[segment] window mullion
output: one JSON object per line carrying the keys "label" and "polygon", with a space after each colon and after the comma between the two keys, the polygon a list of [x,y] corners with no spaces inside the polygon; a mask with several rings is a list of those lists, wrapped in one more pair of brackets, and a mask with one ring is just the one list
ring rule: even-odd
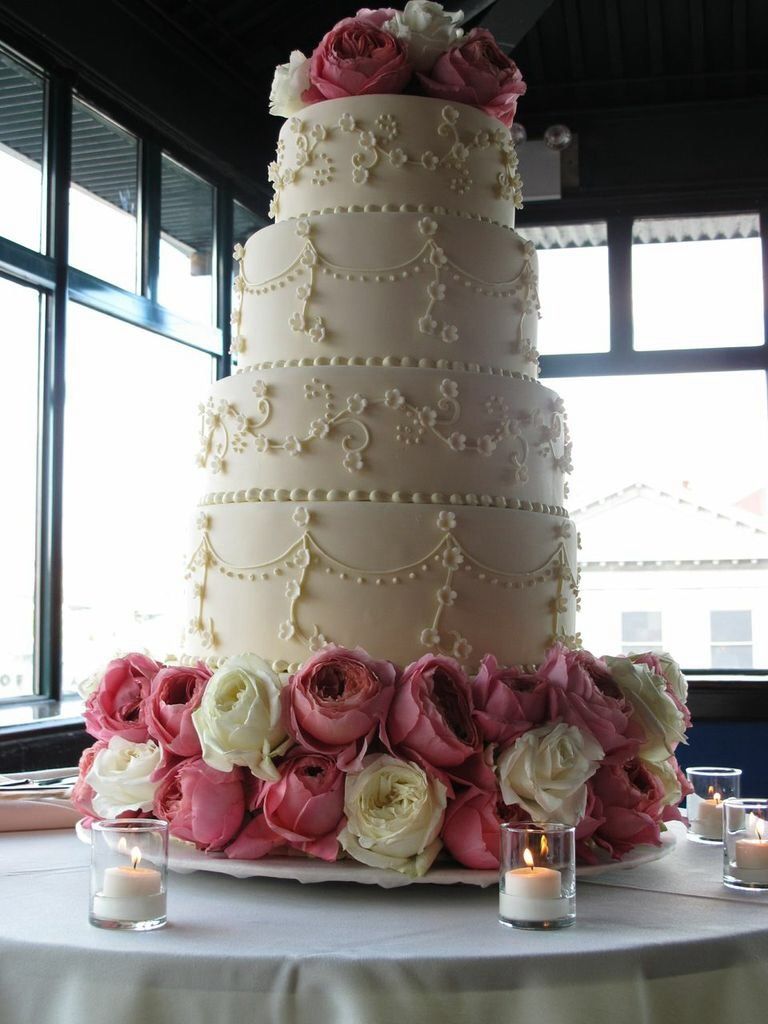
{"label": "window mullion", "polygon": [[150,140],[143,139],[140,145],[140,163],[138,209],[139,229],[140,291],[142,295],[153,303],[157,303],[158,291],[161,218],[161,168],[162,152],[160,146]]}
{"label": "window mullion", "polygon": [[215,218],[213,266],[215,277],[216,299],[216,322],[221,332],[222,342],[222,349],[217,361],[217,378],[223,378],[231,373],[230,345],[231,341],[232,277],[233,223],[233,202],[231,193],[227,189],[217,188],[215,194]]}
{"label": "window mullion", "polygon": [[633,354],[632,290],[631,271],[633,218],[623,216],[608,218],[607,224],[609,272],[611,359],[623,363],[631,361]]}
{"label": "window mullion", "polygon": [[63,446],[66,323],[68,292],[68,220],[71,144],[72,93],[70,82],[61,76],[50,80],[46,96],[45,162],[46,186],[46,252],[54,261],[54,285],[47,300],[40,382],[40,415],[37,501],[39,528],[36,562],[35,667],[35,689],[40,695],[57,700],[61,697],[62,519]]}

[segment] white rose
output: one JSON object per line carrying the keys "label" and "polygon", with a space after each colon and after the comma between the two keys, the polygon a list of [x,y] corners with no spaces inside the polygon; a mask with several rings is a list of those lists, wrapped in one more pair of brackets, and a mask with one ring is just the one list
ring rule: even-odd
{"label": "white rose", "polygon": [[343,849],[354,859],[373,867],[393,869],[411,877],[419,877],[426,873],[443,845],[438,838],[443,823],[446,804],[446,788],[439,780],[430,778],[425,771],[412,762],[405,762],[388,755],[366,757],[362,772],[346,776],[344,811],[348,821],[338,838]]}
{"label": "white rose", "polygon": [[503,751],[498,760],[498,771],[501,794],[506,804],[518,804],[531,815],[534,821],[554,821],[572,825],[577,823],[584,814],[587,796],[585,783],[595,772],[605,752],[590,733],[561,722],[529,730]]}
{"label": "white rose", "polygon": [[309,76],[310,60],[300,51],[296,50],[291,52],[289,62],[285,64],[277,66],[272,83],[269,101],[269,112],[275,116],[289,117],[305,106],[301,96],[302,92],[309,88]]}
{"label": "white rose", "polygon": [[108,745],[95,756],[91,767],[85,777],[85,783],[95,790],[92,805],[96,814],[103,818],[114,818],[127,811],[144,812],[152,809],[157,783],[150,779],[162,760],[162,750],[152,739],[145,743],[133,743],[119,736],[113,736]]}
{"label": "white rose", "polygon": [[424,0],[409,0],[402,12],[396,12],[394,16],[383,24],[383,29],[405,42],[409,61],[417,72],[429,72],[440,55],[445,52],[463,36],[463,30],[457,26],[464,16],[461,11],[451,12],[445,11],[441,4]]}
{"label": "white rose", "polygon": [[643,761],[644,767],[659,779],[664,789],[664,806],[676,806],[682,801],[682,790],[680,780],[677,773],[668,760],[656,762]]}
{"label": "white rose", "polygon": [[663,675],[674,695],[681,703],[686,704],[688,696],[688,685],[687,680],[676,661],[667,652],[661,652],[656,655],[661,664]]}
{"label": "white rose", "polygon": [[676,746],[685,739],[685,725],[683,713],[666,691],[666,679],[656,674],[648,665],[633,663],[628,657],[605,657],[605,661],[616,684],[632,708],[645,733],[645,743],[640,747],[639,756],[645,760],[655,762],[665,761],[673,754]]}
{"label": "white rose", "polygon": [[191,716],[201,743],[203,760],[214,769],[228,773],[236,765],[248,767],[255,776],[268,781],[279,780],[279,773],[273,763],[273,757],[284,752],[289,743],[286,731],[281,722],[280,692],[284,684],[265,661],[251,653],[230,658],[211,677],[206,686],[200,706]]}

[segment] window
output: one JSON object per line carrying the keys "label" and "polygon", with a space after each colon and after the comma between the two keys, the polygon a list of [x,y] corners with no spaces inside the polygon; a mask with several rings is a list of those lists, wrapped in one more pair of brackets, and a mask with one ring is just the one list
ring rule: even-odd
{"label": "window", "polygon": [[[768,667],[768,585],[768,349],[765,336],[760,218],[754,211],[635,219],[625,213],[607,219],[603,233],[597,224],[521,227],[539,246],[543,326],[546,316],[544,246],[559,246],[564,260],[575,244],[604,246],[610,286],[609,346],[605,352],[540,346],[543,381],[563,397],[573,444],[574,471],[566,504],[580,531],[581,607],[577,626],[586,647],[599,653],[665,647],[688,669]],[[755,625],[733,637],[711,619],[711,608],[750,608]],[[603,270],[595,275],[602,289]]]}
{"label": "window", "polygon": [[37,291],[0,278],[0,422],[3,456],[4,500],[0,504],[0,535],[3,539],[3,567],[0,591],[0,698],[32,695],[34,683],[34,623],[35,601],[37,432],[37,411],[40,311],[40,297]]}
{"label": "window", "polygon": [[[0,595],[0,703],[23,697],[31,710],[48,698],[59,699],[125,645],[166,653],[176,650],[183,620],[181,577],[185,542],[184,523],[192,520],[197,495],[191,494],[197,403],[214,378],[229,372],[230,324],[214,255],[233,246],[233,199],[227,188],[163,155],[153,137],[90,104],[87,96],[75,96],[55,74],[46,77],[0,50],[0,303],[0,429],[4,440],[4,479],[12,484],[12,499],[0,504],[0,530],[6,539]],[[66,181],[60,167],[72,169]]]}
{"label": "window", "polygon": [[632,611],[627,611],[621,613],[622,625],[622,654],[641,653],[647,651],[663,651],[662,638],[662,616],[660,612]]}
{"label": "window", "polygon": [[39,250],[41,246],[43,218],[42,195],[44,139],[43,135],[45,88],[43,78],[0,51],[0,182],[0,235],[31,249]]}
{"label": "window", "polygon": [[728,611],[712,611],[710,615],[711,645],[711,664],[713,668],[736,669],[753,668],[752,629],[752,611],[730,610]]}

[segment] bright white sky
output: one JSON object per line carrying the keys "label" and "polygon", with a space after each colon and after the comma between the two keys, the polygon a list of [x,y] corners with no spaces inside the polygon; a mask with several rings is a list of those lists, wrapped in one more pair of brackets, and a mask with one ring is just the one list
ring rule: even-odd
{"label": "bright white sky", "polygon": [[[177,648],[185,601],[181,565],[195,498],[196,404],[211,380],[212,362],[208,356],[72,304],[69,315],[65,441],[65,680],[75,682],[120,648],[151,645],[159,656]],[[575,471],[569,504],[572,509],[634,481],[678,488],[686,481],[701,497],[722,506],[766,486],[768,439],[765,374],[758,372],[721,374],[544,381],[564,397],[574,444]],[[5,539],[3,585],[0,591],[0,674],[29,674],[35,523],[36,356],[38,317],[36,292],[0,279],[0,425],[8,499],[0,507],[0,531]],[[703,344],[759,344],[762,312],[758,240],[637,246],[634,260],[637,337],[698,339]],[[541,253],[541,352],[582,352],[608,349],[607,249],[595,248]],[[78,189],[71,192],[71,264],[127,288],[134,287],[135,220]],[[31,166],[0,152],[0,233],[32,248],[38,248],[40,177]],[[190,276],[188,256],[163,241],[161,259],[164,301],[190,320],[210,319],[211,278]],[[161,615],[149,629],[137,623],[136,610]]]}

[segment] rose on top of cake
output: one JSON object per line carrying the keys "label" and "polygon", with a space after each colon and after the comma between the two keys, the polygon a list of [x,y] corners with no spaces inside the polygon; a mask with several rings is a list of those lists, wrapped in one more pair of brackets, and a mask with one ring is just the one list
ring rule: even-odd
{"label": "rose on top of cake", "polygon": [[293,675],[279,675],[254,654],[230,658],[212,674],[205,666],[162,665],[136,653],[114,660],[90,683],[85,722],[97,742],[83,754],[73,801],[87,818],[143,816],[167,819],[171,835],[204,850],[243,860],[296,852],[330,861],[345,858],[415,876],[425,874],[441,851],[469,869],[497,869],[499,860],[499,834],[502,821],[549,821],[575,825],[580,860],[619,859],[639,844],[659,844],[665,821],[679,817],[676,807],[689,788],[673,755],[689,723],[685,678],[668,655],[647,654],[603,659],[556,644],[536,671],[503,666],[488,654],[471,677],[451,658],[429,654],[403,668],[362,651],[329,644],[310,657]]}
{"label": "rose on top of cake", "polygon": [[502,51],[489,31],[477,27],[465,35],[459,24],[463,18],[463,12],[449,12],[430,0],[408,0],[403,11],[389,8],[359,10],[355,17],[342,19],[322,39],[309,58],[299,51],[293,51],[287,64],[277,66],[270,95],[270,113],[288,118],[304,107],[325,100],[364,95],[409,93],[474,106],[510,127],[515,116],[518,98],[527,90],[517,65]]}

